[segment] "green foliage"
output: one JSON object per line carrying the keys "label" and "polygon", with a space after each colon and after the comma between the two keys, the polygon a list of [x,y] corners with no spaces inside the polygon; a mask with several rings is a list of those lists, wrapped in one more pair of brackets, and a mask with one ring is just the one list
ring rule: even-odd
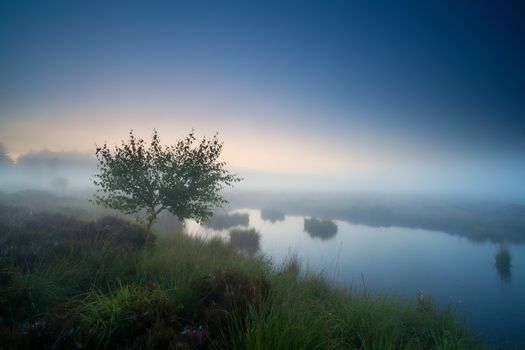
{"label": "green foliage", "polygon": [[112,151],[106,144],[96,149],[99,171],[93,182],[100,188],[96,197],[97,203],[130,214],[139,214],[145,211],[147,215],[147,227],[148,231],[160,212],[167,210],[181,220],[192,218],[200,222],[211,217],[213,207],[222,206],[226,201],[220,193],[221,189],[241,180],[224,169],[227,163],[219,161],[222,145],[216,134],[212,139],[204,139],[195,146],[195,136],[193,131],[186,137],[170,146],[162,146],[156,130],[154,130],[151,141],[148,146],[143,139],[137,138],[130,132],[128,142],[123,142]]}
{"label": "green foliage", "polygon": [[238,322],[243,323],[251,313],[257,314],[262,308],[269,291],[269,283],[266,275],[258,274],[251,275],[245,272],[229,268],[222,268],[194,280],[192,287],[194,299],[198,312],[195,316],[204,323],[218,348],[227,348],[240,334],[231,326]]}
{"label": "green foliage", "polygon": [[2,221],[0,225],[0,263],[8,262],[10,266],[25,271],[39,270],[43,265],[58,264],[63,261],[72,258],[78,258],[77,263],[87,263],[91,261],[101,267],[108,250],[120,253],[108,256],[120,256],[139,249],[145,245],[146,239],[143,229],[139,226],[114,217],[104,217],[96,221],[85,222],[69,215],[39,213],[31,215],[17,208],[5,208],[0,207],[0,217]]}
{"label": "green foliage", "polygon": [[[24,211],[12,209],[17,220],[6,220],[4,230],[0,231],[0,242],[6,242],[0,255],[0,348],[17,349],[50,348],[56,349],[91,348],[118,349],[476,349],[482,348],[455,319],[449,310],[440,310],[427,299],[409,303],[386,297],[371,296],[335,288],[321,275],[302,273],[299,260],[293,256],[282,266],[277,268],[262,256],[241,254],[230,244],[222,240],[191,237],[181,232],[158,240],[159,244],[146,249],[142,243],[136,245],[128,240],[136,226],[128,224],[119,219],[107,218],[93,222],[83,222],[58,216],[24,216]],[[17,250],[39,258],[28,263]],[[12,235],[22,234],[23,239],[15,240]],[[80,243],[76,241],[67,237],[79,237]]]}
{"label": "green foliage", "polygon": [[80,329],[86,336],[87,343],[99,346],[117,345],[129,339],[134,339],[142,334],[158,320],[163,320],[176,329],[180,326],[177,320],[177,311],[180,305],[170,296],[170,292],[154,287],[130,286],[120,286],[109,294],[105,294],[97,291],[89,294],[78,309],[80,321]]}
{"label": "green foliage", "polygon": [[271,292],[258,312],[253,311],[244,319],[237,316],[232,317],[231,326],[237,331],[231,348],[236,349],[400,349],[484,349],[481,344],[468,335],[467,331],[457,322],[449,311],[440,311],[430,302],[411,304],[390,298],[373,297],[335,288],[329,285],[323,277],[318,275],[307,275],[292,281],[288,276],[282,275],[271,280]]}
{"label": "green foliage", "polygon": [[68,286],[69,276],[63,270],[45,269],[47,270],[29,273],[24,273],[14,270],[9,271],[9,279],[0,290],[2,296],[0,299],[0,313],[8,317],[6,321],[10,323],[14,321],[21,321],[33,318],[49,310],[56,305],[67,300],[68,296],[73,294],[73,285]]}

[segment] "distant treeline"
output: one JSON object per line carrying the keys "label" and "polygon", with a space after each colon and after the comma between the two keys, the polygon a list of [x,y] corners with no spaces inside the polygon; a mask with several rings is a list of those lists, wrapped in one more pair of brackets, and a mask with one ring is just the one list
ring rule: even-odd
{"label": "distant treeline", "polygon": [[249,226],[249,215],[245,213],[234,213],[232,214],[216,214],[211,218],[207,221],[202,223],[203,226],[211,228],[218,230],[223,230],[238,226]]}
{"label": "distant treeline", "polygon": [[373,195],[363,195],[319,193],[277,193],[253,191],[234,191],[229,195],[231,208],[266,208],[277,207],[288,215],[298,215],[327,218],[376,227],[399,227],[416,228],[443,232],[462,236],[475,241],[481,241],[488,240],[499,243],[525,243],[525,204],[507,201],[442,198],[438,197]]}
{"label": "distant treeline", "polygon": [[279,221],[283,221],[285,218],[285,213],[282,211],[272,208],[264,208],[262,209],[261,210],[261,218],[265,221],[275,222]]}
{"label": "distant treeline", "polygon": [[88,188],[92,186],[91,179],[95,172],[97,166],[95,157],[93,155],[76,152],[54,152],[46,150],[24,154],[14,159],[7,152],[0,142],[0,190],[9,191],[28,189],[39,189],[54,192],[60,194],[70,193],[82,189]]}
{"label": "distant treeline", "polygon": [[[275,218],[287,215],[299,215],[325,218],[376,227],[405,227],[439,231],[462,236],[475,241],[483,241],[487,240],[498,243],[525,243],[525,204],[504,204],[500,202],[482,202],[438,199],[440,198],[393,198],[389,197],[337,196],[329,197],[322,195],[288,195],[286,199],[281,195],[254,193],[247,191],[237,191],[228,195],[230,202],[227,209],[242,208],[266,208],[277,207]],[[89,201],[91,194],[86,192],[84,197],[58,197],[45,191],[25,190],[13,193],[0,193],[0,203],[25,206],[36,209],[43,209],[51,207],[60,207],[65,211],[74,211],[76,215],[82,212],[97,210]],[[227,229],[237,226],[249,226],[249,214],[235,214],[218,214],[203,225],[216,229]],[[178,223],[167,217],[161,224],[167,230]]]}

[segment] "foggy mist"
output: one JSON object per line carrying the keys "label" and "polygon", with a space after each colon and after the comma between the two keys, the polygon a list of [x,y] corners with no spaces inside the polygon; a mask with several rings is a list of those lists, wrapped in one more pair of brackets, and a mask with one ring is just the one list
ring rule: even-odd
{"label": "foggy mist", "polygon": [[525,83],[525,7],[519,2],[475,2],[449,1],[408,3],[332,1],[71,1],[9,1],[0,1],[0,348],[115,349],[290,349],[381,348],[434,349],[525,348]]}
{"label": "foggy mist", "polygon": [[[335,191],[394,194],[477,197],[490,197],[521,202],[525,201],[525,186],[521,180],[525,173],[525,163],[515,159],[476,159],[468,158],[463,160],[457,159],[447,159],[416,165],[399,162],[397,164],[387,163],[370,168],[353,171],[341,171],[335,174],[323,169],[318,171],[292,172],[274,170],[268,171],[231,166],[230,168],[244,179],[238,188],[255,189],[270,189],[300,191]],[[96,172],[96,160],[93,153],[67,152],[43,150],[20,155],[15,160],[4,150],[5,158],[2,162],[2,176],[0,187],[4,190],[10,191],[17,189],[37,188],[66,193],[93,190],[91,178]]]}

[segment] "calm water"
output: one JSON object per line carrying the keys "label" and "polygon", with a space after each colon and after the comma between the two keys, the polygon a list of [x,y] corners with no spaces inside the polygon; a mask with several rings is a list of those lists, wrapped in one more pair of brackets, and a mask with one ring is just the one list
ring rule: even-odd
{"label": "calm water", "polygon": [[[334,281],[360,289],[364,286],[369,292],[394,294],[414,301],[420,294],[429,295],[442,306],[451,305],[473,331],[491,342],[503,345],[525,345],[525,245],[508,245],[512,258],[511,277],[503,280],[495,267],[495,256],[500,248],[499,244],[474,242],[462,237],[434,231],[393,227],[371,227],[335,220],[338,230],[334,236],[324,239],[313,237],[303,230],[305,216],[286,216],[284,220],[275,222],[264,221],[259,210],[242,209],[234,212],[249,214],[249,226],[257,229],[261,234],[261,250],[277,264],[296,252],[309,271],[323,271]],[[227,230],[218,231],[202,227],[194,222],[187,222],[188,232],[202,235],[217,234],[227,237]]]}

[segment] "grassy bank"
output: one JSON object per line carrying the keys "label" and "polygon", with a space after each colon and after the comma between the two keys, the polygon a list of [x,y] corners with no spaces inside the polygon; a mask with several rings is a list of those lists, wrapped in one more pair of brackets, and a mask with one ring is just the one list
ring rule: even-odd
{"label": "grassy bank", "polygon": [[322,276],[301,274],[299,263],[294,259],[281,266],[272,266],[263,256],[244,253],[227,242],[218,239],[204,240],[176,232],[167,237],[157,239],[153,246],[146,248],[142,228],[122,220],[109,217],[93,221],[81,221],[74,217],[57,214],[33,214],[24,209],[2,206],[0,210],[0,343],[1,349],[32,349],[36,348],[77,349],[105,348],[112,349],[452,349],[480,348],[480,344],[470,336],[448,311],[437,310],[429,301],[424,300],[411,304],[389,298],[373,297],[332,287]]}

